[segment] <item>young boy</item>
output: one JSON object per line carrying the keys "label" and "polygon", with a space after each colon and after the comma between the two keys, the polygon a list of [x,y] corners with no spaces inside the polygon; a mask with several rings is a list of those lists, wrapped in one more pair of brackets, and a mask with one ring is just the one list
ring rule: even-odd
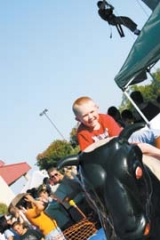
{"label": "young boy", "polygon": [[44,240],[44,237],[40,231],[35,229],[31,229],[27,226],[26,225],[25,223],[22,223],[18,221],[16,221],[15,223],[14,221],[12,228],[13,226],[14,231],[18,234],[19,234],[19,239],[22,240],[27,240],[31,239],[36,240]]}
{"label": "young boy", "polygon": [[[123,128],[118,125],[114,119],[110,116],[106,114],[99,114],[98,112],[98,108],[97,104],[89,97],[85,96],[77,99],[73,104],[72,109],[75,115],[75,119],[80,122],[80,124],[77,131],[77,136],[81,151],[82,151],[86,148],[93,143],[102,139],[115,137],[119,135]],[[145,154],[158,158],[160,161],[160,149],[157,148],[149,144],[142,142],[135,143],[140,147],[140,148],[143,154]],[[132,138],[132,142],[135,144],[133,136]]]}

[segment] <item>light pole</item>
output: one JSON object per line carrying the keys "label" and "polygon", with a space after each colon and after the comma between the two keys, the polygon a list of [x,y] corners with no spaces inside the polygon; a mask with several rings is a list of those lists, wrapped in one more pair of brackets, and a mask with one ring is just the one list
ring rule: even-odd
{"label": "light pole", "polygon": [[48,109],[44,109],[39,115],[40,116],[44,116],[49,120],[52,125],[60,135],[62,138],[62,139],[66,141],[65,137],[63,135],[56,126],[50,118],[47,113],[48,111]]}

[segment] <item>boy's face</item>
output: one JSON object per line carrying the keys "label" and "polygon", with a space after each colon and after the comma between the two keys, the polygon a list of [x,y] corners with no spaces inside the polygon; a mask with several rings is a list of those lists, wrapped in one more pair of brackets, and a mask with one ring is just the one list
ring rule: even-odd
{"label": "boy's face", "polygon": [[96,128],[96,127],[98,123],[99,116],[98,111],[98,107],[94,102],[90,101],[80,106],[79,107],[78,113],[76,117],[76,121],[77,120],[82,123],[86,126],[87,126],[93,129]]}
{"label": "boy's face", "polygon": [[23,226],[20,224],[16,224],[18,225],[15,225],[13,229],[16,230],[14,231],[20,235],[23,235]]}

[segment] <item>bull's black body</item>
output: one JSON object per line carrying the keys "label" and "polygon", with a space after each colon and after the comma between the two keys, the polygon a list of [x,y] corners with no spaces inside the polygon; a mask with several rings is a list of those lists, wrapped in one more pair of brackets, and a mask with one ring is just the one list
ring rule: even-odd
{"label": "bull's black body", "polygon": [[[59,163],[59,168],[71,165],[78,165],[82,183],[83,186],[86,191],[88,198],[97,210],[100,219],[103,227],[105,230],[108,240],[141,240],[145,239],[150,240],[160,240],[160,185],[159,181],[146,166],[143,165],[142,160],[142,154],[138,146],[128,143],[128,139],[132,132],[141,127],[141,125],[134,125],[134,126],[126,129],[121,133],[119,137],[113,139],[109,142],[89,152],[83,152],[77,156],[73,156],[62,159]],[[142,169],[142,176],[137,179],[136,174],[137,169]],[[151,228],[150,232],[145,235],[144,234],[147,224],[150,224]]]}

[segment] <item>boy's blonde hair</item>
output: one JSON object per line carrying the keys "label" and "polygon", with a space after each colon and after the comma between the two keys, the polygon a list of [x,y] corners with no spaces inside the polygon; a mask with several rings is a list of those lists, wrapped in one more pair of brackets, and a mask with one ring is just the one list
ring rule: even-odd
{"label": "boy's blonde hair", "polygon": [[76,99],[72,106],[72,109],[75,115],[77,115],[79,112],[79,106],[80,106],[91,101],[92,102],[94,102],[92,98],[85,96],[81,96],[83,97],[78,97],[80,98]]}

